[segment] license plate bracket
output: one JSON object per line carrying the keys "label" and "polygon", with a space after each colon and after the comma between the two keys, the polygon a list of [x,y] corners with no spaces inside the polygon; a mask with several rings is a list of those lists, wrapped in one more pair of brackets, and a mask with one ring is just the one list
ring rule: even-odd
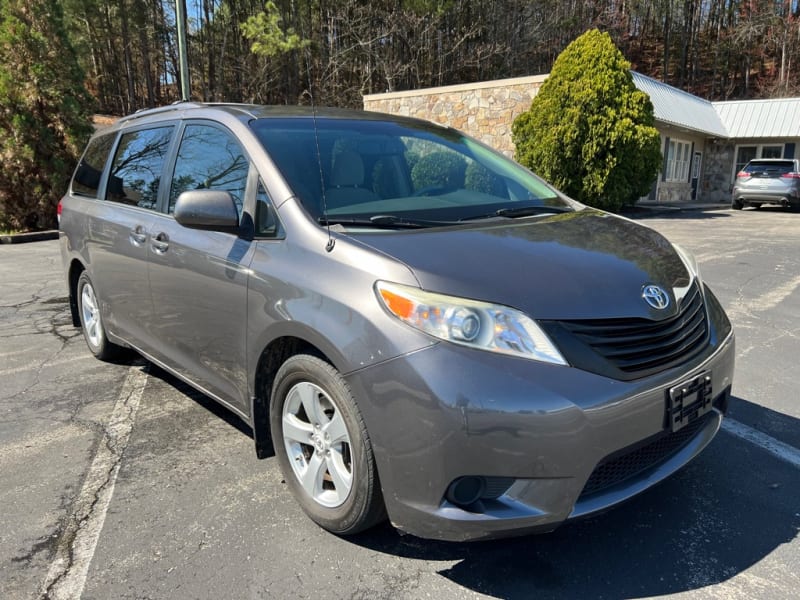
{"label": "license plate bracket", "polygon": [[666,399],[667,403],[666,412],[667,427],[674,433],[710,410],[712,406],[712,384],[711,373],[706,371],[668,390]]}

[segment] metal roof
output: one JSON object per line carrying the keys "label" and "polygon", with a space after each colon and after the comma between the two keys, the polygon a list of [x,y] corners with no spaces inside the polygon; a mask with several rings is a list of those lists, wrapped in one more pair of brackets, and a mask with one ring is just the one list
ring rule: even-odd
{"label": "metal roof", "polygon": [[638,89],[648,94],[652,102],[656,120],[683,129],[701,133],[713,137],[728,137],[728,132],[714,105],[710,102],[674,87],[631,70],[634,83]]}
{"label": "metal roof", "polygon": [[702,133],[711,137],[732,138],[800,138],[800,98],[711,102],[631,70],[635,85],[640,90],[649,94],[654,107],[655,118],[659,121],[681,128]]}
{"label": "metal roof", "polygon": [[730,138],[800,138],[800,98],[782,99],[734,101],[714,102],[713,105],[719,114]]}

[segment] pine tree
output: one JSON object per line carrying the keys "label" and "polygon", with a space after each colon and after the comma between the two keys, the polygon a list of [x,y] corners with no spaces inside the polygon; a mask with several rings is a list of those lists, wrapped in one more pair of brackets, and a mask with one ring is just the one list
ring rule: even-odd
{"label": "pine tree", "polygon": [[4,0],[0,5],[0,162],[0,227],[21,230],[49,228],[55,225],[57,201],[66,190],[71,174],[81,150],[92,130],[89,110],[93,102],[84,86],[83,74],[78,65],[75,53],[67,38],[61,6],[57,0]]}
{"label": "pine tree", "polygon": [[601,33],[595,29],[585,33],[572,42],[558,57],[550,74],[533,100],[530,110],[518,116],[513,125],[513,137],[518,161],[536,172],[572,197],[588,205],[614,211],[646,194],[654,181],[661,163],[659,134],[655,128],[652,103],[646,94],[635,88],[630,71],[630,64],[616,47],[608,33]]}

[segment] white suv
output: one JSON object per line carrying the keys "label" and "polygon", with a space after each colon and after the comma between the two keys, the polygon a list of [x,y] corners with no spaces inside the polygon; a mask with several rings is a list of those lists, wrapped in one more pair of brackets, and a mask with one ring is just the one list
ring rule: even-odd
{"label": "white suv", "polygon": [[749,162],[737,175],[733,190],[732,208],[739,210],[748,205],[758,208],[763,204],[778,204],[785,207],[800,208],[800,161],[796,159],[757,159]]}

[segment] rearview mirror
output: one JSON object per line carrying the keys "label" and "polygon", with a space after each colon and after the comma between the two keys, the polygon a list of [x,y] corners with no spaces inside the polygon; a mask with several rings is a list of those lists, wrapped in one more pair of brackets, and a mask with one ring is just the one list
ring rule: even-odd
{"label": "rearview mirror", "polygon": [[193,190],[181,193],[178,197],[174,211],[174,217],[178,223],[188,228],[233,232],[239,228],[239,212],[230,192],[217,190]]}

